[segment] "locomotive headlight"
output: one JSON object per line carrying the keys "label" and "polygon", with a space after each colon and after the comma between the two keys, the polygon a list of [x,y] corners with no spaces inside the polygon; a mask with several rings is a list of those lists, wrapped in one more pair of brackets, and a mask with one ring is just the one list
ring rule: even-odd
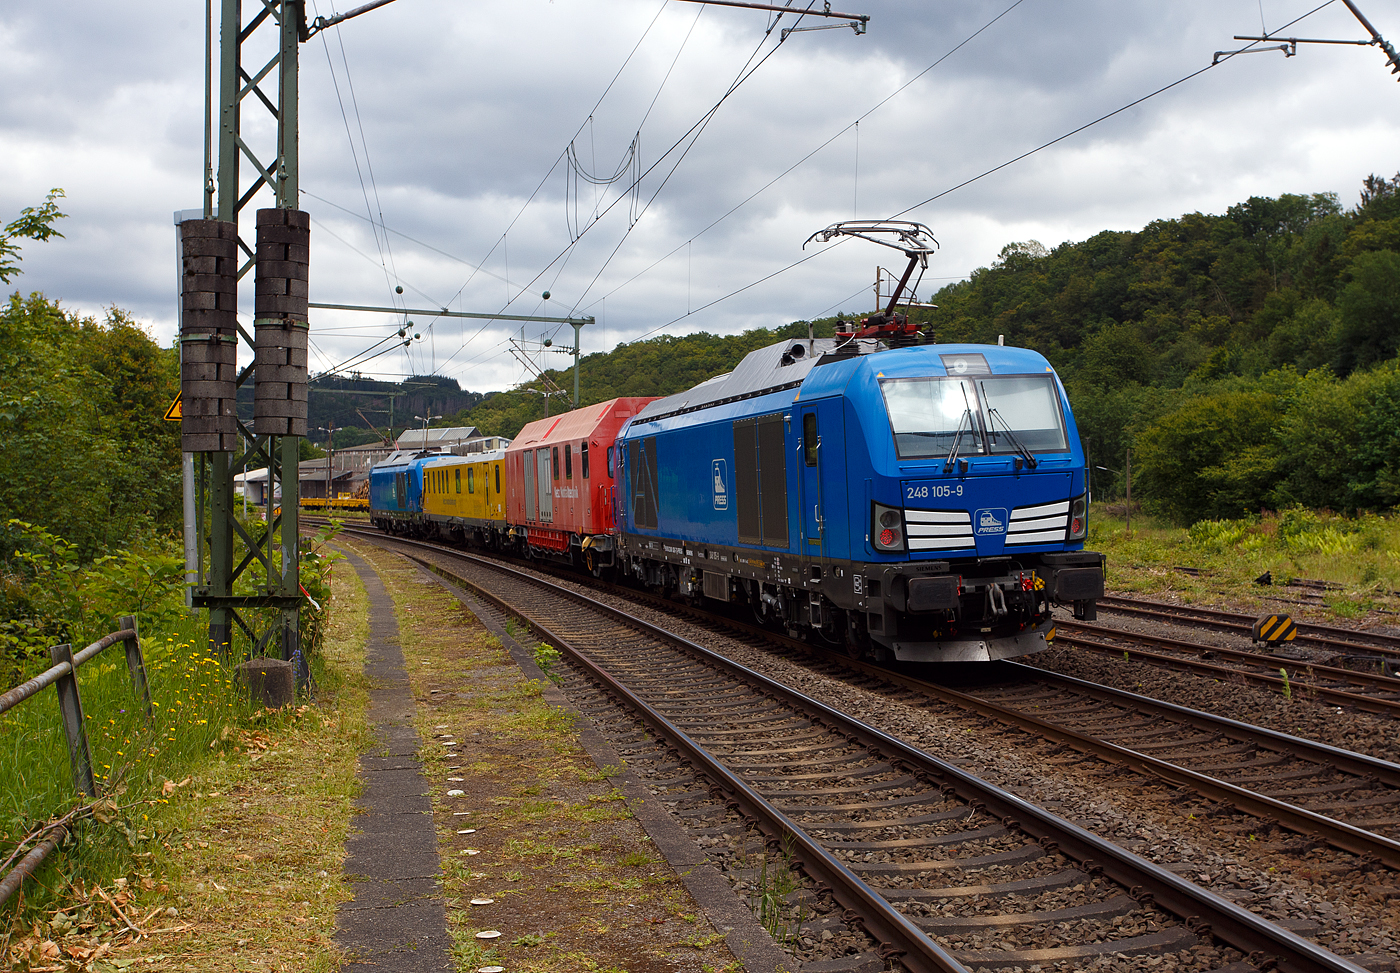
{"label": "locomotive headlight", "polygon": [[1071,504],[1067,536],[1068,541],[1084,540],[1087,535],[1087,505],[1086,498],[1082,496],[1074,500]]}
{"label": "locomotive headlight", "polygon": [[903,551],[905,548],[901,510],[873,503],[873,528],[871,534],[871,541],[875,550],[883,552]]}

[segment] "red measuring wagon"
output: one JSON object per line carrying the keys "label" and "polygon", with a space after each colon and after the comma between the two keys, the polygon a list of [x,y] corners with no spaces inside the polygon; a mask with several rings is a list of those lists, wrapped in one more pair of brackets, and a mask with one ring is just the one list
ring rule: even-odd
{"label": "red measuring wagon", "polygon": [[530,423],[523,428],[506,452],[507,484],[506,519],[516,545],[527,553],[573,561],[580,560],[594,573],[613,562],[615,476],[619,467],[613,444],[626,422],[655,398],[649,397],[622,397]]}

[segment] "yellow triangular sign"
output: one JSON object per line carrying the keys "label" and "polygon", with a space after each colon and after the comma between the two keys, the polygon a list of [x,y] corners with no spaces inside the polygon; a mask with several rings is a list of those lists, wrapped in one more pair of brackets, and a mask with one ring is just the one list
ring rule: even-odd
{"label": "yellow triangular sign", "polygon": [[165,421],[180,421],[182,418],[182,402],[181,393],[177,393],[176,397],[166,411],[163,417]]}

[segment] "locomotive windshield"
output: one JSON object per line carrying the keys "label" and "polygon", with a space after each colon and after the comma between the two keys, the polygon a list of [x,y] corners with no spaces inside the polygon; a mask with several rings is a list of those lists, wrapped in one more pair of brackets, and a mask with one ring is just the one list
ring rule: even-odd
{"label": "locomotive windshield", "polygon": [[880,384],[893,432],[899,459],[947,457],[956,442],[959,456],[1018,453],[1022,444],[1030,452],[1058,452],[1068,448],[1056,388],[1050,375],[1020,375],[1016,376],[936,377],[882,380]]}

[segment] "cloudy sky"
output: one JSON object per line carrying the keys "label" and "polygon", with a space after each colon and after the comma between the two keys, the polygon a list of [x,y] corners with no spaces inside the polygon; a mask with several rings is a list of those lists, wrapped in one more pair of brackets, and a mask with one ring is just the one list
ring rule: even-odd
{"label": "cloudy sky", "polygon": [[[1049,246],[1192,211],[1216,213],[1252,195],[1329,192],[1351,207],[1363,177],[1400,170],[1400,91],[1378,48],[1300,45],[1294,58],[1273,50],[1238,56],[961,189],[960,184],[1209,66],[1215,52],[1243,47],[1231,35],[1278,31],[1322,0],[1193,0],[1169,4],[1112,0],[833,0],[834,9],[871,16],[865,36],[846,28],[780,33],[834,22],[785,16],[773,31],[767,13],[672,0],[399,0],[315,36],[301,48],[301,191],[312,220],[312,299],[317,302],[597,318],[582,334],[585,354],[650,334],[724,333],[870,307],[876,266],[896,268],[903,258],[860,242],[802,248],[811,233],[837,220],[899,217],[928,223],[941,244],[920,294],[992,262],[1006,242],[1036,239]],[[166,343],[176,331],[174,210],[201,206],[205,3],[191,0],[145,4],[11,0],[0,7],[0,223],[62,186],[65,239],[26,246],[19,290],[38,290],[84,312],[123,307]],[[405,316],[321,311],[312,318],[313,372],[354,364],[379,378],[439,372],[476,391],[509,387],[525,374],[507,348],[522,325],[409,315],[421,340],[381,355]],[[1339,0],[1281,32],[1284,37],[1360,39],[1368,35]],[[1356,0],[1378,31],[1400,43],[1400,0]],[[244,106],[244,136],[260,157],[273,155],[267,113],[250,99]],[[568,326],[525,324],[526,347],[572,343]],[[262,65],[274,36],[266,27],[245,46],[245,64]],[[312,17],[356,5],[307,0]],[[550,367],[567,363],[553,353],[536,356]]]}

